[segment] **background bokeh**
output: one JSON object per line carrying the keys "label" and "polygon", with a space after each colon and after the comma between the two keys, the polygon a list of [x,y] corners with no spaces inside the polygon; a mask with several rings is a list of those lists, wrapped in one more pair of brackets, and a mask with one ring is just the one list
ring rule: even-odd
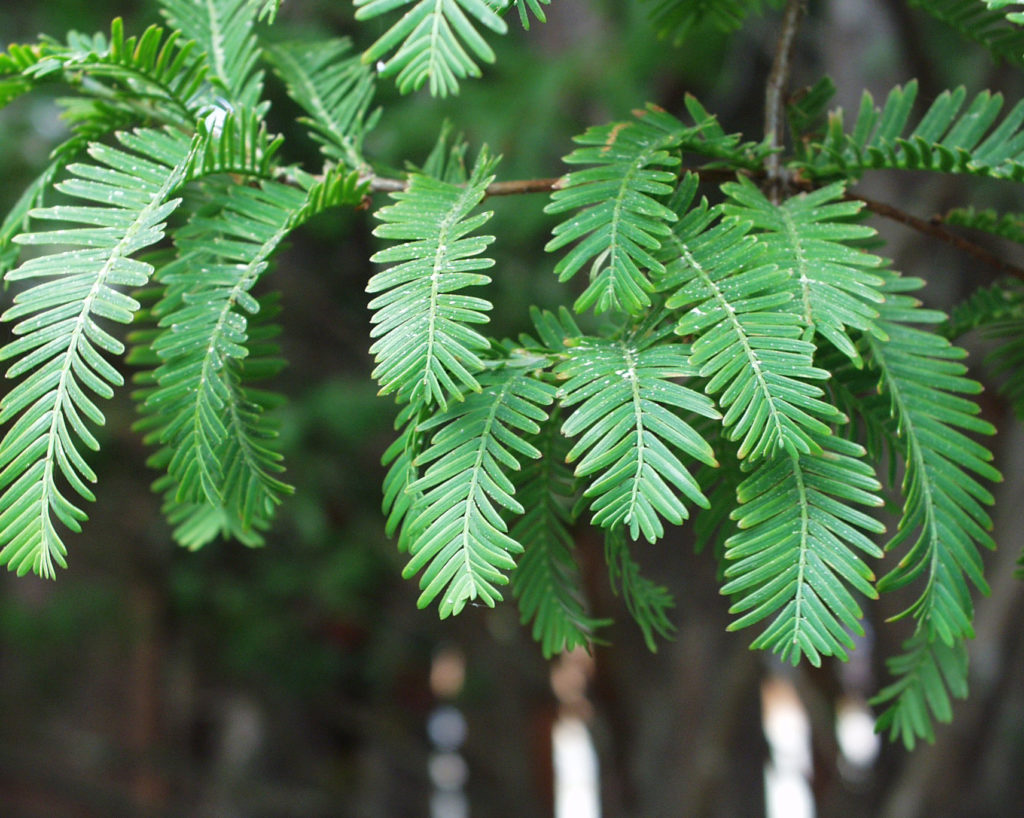
{"label": "background bokeh", "polygon": [[[290,481],[297,487],[262,550],[220,541],[195,554],[175,548],[161,519],[126,391],[111,403],[96,466],[101,481],[85,532],[70,541],[69,568],[54,582],[0,575],[0,816],[418,816],[427,814],[431,662],[446,647],[464,655],[466,679],[456,701],[467,720],[468,793],[476,818],[547,815],[551,812],[550,731],[556,708],[547,665],[510,604],[492,611],[473,607],[448,622],[416,609],[416,584],[399,579],[403,561],[382,531],[379,458],[390,440],[392,409],[371,384],[365,285],[370,273],[372,214],[362,212],[325,215],[298,233],[266,281],[282,293],[285,352],[290,364],[277,385],[290,398],[281,420]],[[438,102],[421,93],[403,99],[382,82],[383,119],[366,144],[371,157],[393,168],[424,159],[446,117],[471,141],[505,155],[498,174],[504,179],[557,176],[574,134],[652,100],[677,113],[692,92],[731,130],[757,136],[778,17],[755,17],[732,39],[706,29],[679,48],[654,40],[641,2],[553,0],[547,22],[499,41],[497,64],[455,98]],[[601,542],[581,528],[580,553],[593,610],[617,619],[596,655],[590,694],[606,816],[736,816],[763,814],[759,684],[771,664],[747,650],[750,634],[725,634],[728,619],[710,555],[695,555],[685,529],[636,552],[651,575],[675,593],[677,637],[651,655],[603,576]],[[935,743],[912,754],[887,745],[872,771],[853,777],[839,766],[832,724],[839,694],[878,690],[881,661],[906,633],[882,621],[900,606],[894,599],[872,609],[873,636],[854,675],[831,664],[791,676],[812,715],[819,816],[1011,816],[1024,800],[1024,646],[1022,586],[1011,574],[1024,537],[1021,496],[1024,453],[1020,426],[990,389],[984,409],[1002,430],[993,444],[1007,481],[998,489],[996,552],[990,558],[993,596],[980,602],[971,696]],[[863,87],[882,95],[890,85],[918,76],[925,104],[946,86],[993,87],[1019,97],[1021,80],[901,3],[878,0],[813,3],[799,45],[795,85],[830,73],[839,88],[837,102],[854,111]],[[528,304],[552,305],[563,295],[542,249],[554,221],[543,213],[543,195],[495,199],[494,334],[511,335],[526,328]],[[159,17],[154,1],[16,0],[0,4],[0,32],[5,42],[104,29],[120,14],[134,33]],[[0,111],[0,201],[12,202],[63,133],[52,98],[33,94]],[[967,201],[1022,209],[1020,187],[880,174],[858,189],[923,217]],[[898,268],[927,277],[930,302],[945,307],[993,273],[899,227],[880,224]],[[364,48],[381,30],[379,20],[357,27],[347,0],[286,0],[271,37],[350,34]],[[273,125],[286,136],[286,152],[315,169],[316,149],[294,122],[295,110],[272,79]]]}

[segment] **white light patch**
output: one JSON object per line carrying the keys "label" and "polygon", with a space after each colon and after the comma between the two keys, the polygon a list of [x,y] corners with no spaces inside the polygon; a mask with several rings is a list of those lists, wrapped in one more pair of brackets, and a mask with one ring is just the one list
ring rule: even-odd
{"label": "white light patch", "polygon": [[563,716],[557,720],[552,730],[553,761],[555,784],[555,818],[600,818],[599,779],[598,758],[588,729],[580,718]]}

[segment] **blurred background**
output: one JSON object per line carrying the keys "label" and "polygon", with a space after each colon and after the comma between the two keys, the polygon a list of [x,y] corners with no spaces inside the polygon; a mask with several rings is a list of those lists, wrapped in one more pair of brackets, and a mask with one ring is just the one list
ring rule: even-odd
{"label": "blurred background", "polygon": [[[102,478],[85,532],[70,541],[69,566],[54,583],[0,574],[0,816],[406,816],[457,815],[467,807],[478,818],[552,815],[555,796],[553,729],[583,731],[594,755],[569,767],[584,779],[574,815],[587,817],[585,787],[596,781],[604,816],[793,816],[765,802],[765,770],[772,738],[775,770],[790,764],[810,786],[795,798],[821,816],[1004,816],[1017,814],[1024,799],[1024,592],[1011,573],[1024,539],[1024,434],[991,388],[983,397],[986,412],[1002,431],[992,443],[1007,481],[997,488],[997,552],[989,555],[992,596],[979,602],[971,694],[933,744],[911,753],[863,736],[864,701],[886,681],[881,662],[907,634],[902,626],[882,623],[907,600],[889,599],[872,608],[869,637],[850,665],[786,671],[747,649],[752,633],[731,634],[711,555],[695,555],[686,529],[635,551],[652,577],[675,593],[677,636],[652,655],[606,580],[600,540],[581,527],[578,549],[594,614],[618,620],[592,656],[545,662],[511,604],[492,610],[472,607],[448,622],[416,609],[416,584],[399,579],[404,561],[382,531],[379,458],[391,439],[392,409],[371,384],[365,283],[371,273],[371,213],[331,213],[298,233],[265,282],[282,293],[286,370],[277,386],[290,397],[281,422],[290,480],[296,487],[262,550],[219,541],[194,554],[175,548],[162,521],[126,391],[111,403],[96,469]],[[367,146],[370,157],[393,167],[424,159],[446,117],[478,148],[484,141],[504,156],[499,179],[558,175],[572,135],[652,100],[678,114],[685,93],[695,93],[729,131],[761,134],[764,79],[774,46],[779,16],[755,17],[732,39],[701,29],[681,49],[653,39],[643,2],[556,0],[545,9],[550,22],[523,33],[513,13],[495,65],[455,99],[398,98],[386,81],[380,88],[385,114]],[[863,87],[882,97],[892,84],[919,77],[925,105],[945,86],[990,87],[1020,98],[1021,79],[901,2],[846,0],[813,4],[800,38],[794,88],[830,73],[839,89],[836,103],[855,111]],[[564,296],[542,249],[554,221],[543,214],[544,196],[495,199],[494,335],[512,335],[526,328],[529,303],[551,306]],[[130,33],[160,19],[152,0],[15,0],[0,5],[3,43],[107,29],[112,16],[124,15]],[[23,96],[0,114],[0,204],[11,204],[63,133],[52,96]],[[961,203],[1022,209],[1020,187],[881,173],[856,189],[924,218]],[[899,226],[878,223],[898,268],[927,277],[930,304],[944,308],[995,273]],[[286,0],[270,37],[351,34],[363,48],[384,29],[379,20],[356,27],[348,0]],[[286,153],[316,169],[316,148],[293,122],[297,112],[271,77],[274,126],[286,136]],[[1021,264],[1019,246],[990,246]]]}

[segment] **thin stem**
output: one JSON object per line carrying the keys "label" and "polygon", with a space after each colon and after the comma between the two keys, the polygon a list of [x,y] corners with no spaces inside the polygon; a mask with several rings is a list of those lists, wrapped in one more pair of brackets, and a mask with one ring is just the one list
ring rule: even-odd
{"label": "thin stem", "polygon": [[[555,177],[502,181],[494,182],[485,189],[485,196],[501,196],[553,192],[565,186],[565,176]],[[748,173],[743,170],[684,168],[679,169],[680,176],[690,172],[699,175],[702,181],[708,183],[734,180],[738,174]],[[409,185],[407,180],[373,176],[360,180],[369,182],[369,193],[387,193],[405,191]]]}
{"label": "thin stem", "polygon": [[[805,0],[787,0],[772,67],[766,86],[765,101],[765,138],[772,147],[781,149],[783,142],[782,136],[784,125],[785,92],[789,82],[793,51],[800,22],[806,7]],[[768,184],[768,196],[776,205],[781,201],[782,169],[780,152],[776,150],[767,157],[765,165]]]}
{"label": "thin stem", "polygon": [[952,232],[941,224],[919,218],[886,203],[875,201],[860,195],[847,193],[844,199],[862,202],[872,212],[895,221],[946,243],[970,255],[979,261],[1001,272],[1024,280],[1024,269],[1005,260],[980,245]]}
{"label": "thin stem", "polygon": [[[845,193],[844,198],[849,201],[861,201],[871,212],[897,222],[953,246],[999,272],[1024,280],[1024,268],[1010,263],[978,244],[951,231],[939,223],[919,218],[884,202],[879,202],[854,193]],[[563,185],[564,177],[541,178],[493,182],[486,190],[486,196],[499,196],[549,192],[560,189]],[[761,174],[741,170],[681,168],[680,175],[690,172],[697,174],[704,183],[717,183],[735,179],[737,175],[748,174],[760,178]],[[369,192],[394,192],[406,190],[408,182],[404,180],[373,176],[369,181]],[[814,185],[791,180],[794,185],[801,189],[812,190]]]}
{"label": "thin stem", "polygon": [[[563,177],[551,177],[534,179],[514,180],[493,183],[485,190],[486,196],[497,196],[549,192],[560,188]],[[408,185],[407,180],[378,177],[370,177],[369,182],[369,192],[374,193],[382,192],[386,193],[404,191]]]}

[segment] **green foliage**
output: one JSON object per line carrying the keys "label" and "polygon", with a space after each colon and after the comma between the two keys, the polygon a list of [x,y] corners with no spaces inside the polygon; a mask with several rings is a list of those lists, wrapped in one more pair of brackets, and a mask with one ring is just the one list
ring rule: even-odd
{"label": "green foliage", "polygon": [[814,140],[806,146],[807,158],[801,165],[801,172],[815,179],[857,176],[866,169],[897,168],[907,170],[927,170],[969,174],[1016,181],[1024,180],[1024,101],[1017,104],[996,125],[1003,103],[1002,95],[982,91],[961,114],[968,93],[963,87],[940,94],[917,124],[907,131],[917,92],[917,83],[913,80],[904,87],[896,87],[890,92],[882,109],[877,109],[869,92],[864,93],[856,121],[848,134],[844,131],[842,109],[830,115],[826,134],[820,142]]}
{"label": "green foliage", "polygon": [[848,631],[863,635],[860,619],[864,616],[850,588],[875,599],[874,573],[855,551],[879,558],[883,553],[863,532],[881,533],[885,526],[852,505],[882,506],[875,492],[881,488],[870,466],[862,461],[864,448],[835,436],[822,437],[817,454],[790,454],[757,464],[735,492],[740,505],[733,513],[740,531],[726,542],[726,583],[721,591],[738,597],[729,612],[742,615],[730,628],[738,629],[774,615],[772,622],[752,646],[769,648],[796,666],[803,655],[817,667],[823,654],[848,658],[845,649],[856,647]]}
{"label": "green foliage", "polygon": [[[1018,10],[1021,4],[1012,0],[982,0],[990,9],[1001,11],[1009,22],[1020,25],[1024,23],[1024,13]],[[1010,10],[1003,11],[1005,8]]]}
{"label": "green foliage", "polygon": [[934,742],[933,720],[951,722],[953,714],[949,693],[958,698],[965,698],[968,693],[968,658],[965,644],[959,641],[949,645],[938,639],[930,639],[924,631],[919,631],[903,645],[903,653],[889,659],[887,663],[890,673],[899,678],[871,700],[872,706],[887,706],[879,717],[877,727],[879,731],[888,730],[891,740],[901,739],[908,750],[912,750],[919,738]]}
{"label": "green foliage", "polygon": [[1008,4],[998,0],[985,0],[985,4],[972,0],[911,0],[911,5],[916,6],[941,21],[964,37],[979,43],[991,56],[1024,68],[1024,31],[1011,23],[1016,19],[1013,13],[1000,12],[1000,8]]}
{"label": "green foliage", "polygon": [[440,428],[430,439],[430,445],[413,461],[416,467],[428,466],[407,490],[422,493],[406,523],[414,531],[409,562],[403,574],[408,577],[425,568],[421,581],[420,608],[441,596],[439,610],[442,617],[459,613],[467,602],[478,599],[491,607],[502,598],[497,586],[507,584],[509,578],[501,572],[515,568],[514,555],[523,552],[523,546],[507,535],[508,526],[500,512],[501,508],[516,515],[524,512],[507,472],[521,469],[519,457],[538,458],[542,453],[523,436],[536,434],[548,416],[543,408],[553,401],[554,388],[508,366],[485,379],[480,392],[419,424],[422,432]]}
{"label": "green foliage", "polygon": [[393,194],[396,204],[378,211],[378,217],[386,223],[374,230],[378,237],[405,240],[402,244],[377,252],[372,261],[401,262],[372,278],[367,287],[369,293],[382,293],[369,303],[374,311],[372,337],[380,338],[371,347],[377,366],[372,375],[381,384],[381,395],[396,392],[399,400],[447,406],[449,399],[461,400],[463,389],[480,391],[474,374],[484,368],[480,355],[487,350],[490,342],[467,325],[484,323],[492,304],[478,297],[453,294],[467,287],[490,283],[490,278],[475,271],[493,266],[492,259],[477,258],[494,238],[468,236],[490,218],[490,212],[467,218],[484,196],[496,161],[482,153],[465,188],[418,174],[411,175],[407,190]]}
{"label": "green foliage", "polygon": [[678,525],[689,516],[680,494],[703,508],[709,503],[675,451],[711,465],[716,464],[711,446],[675,412],[679,410],[693,415],[718,418],[712,402],[705,396],[672,380],[694,376],[686,344],[657,342],[657,335],[614,341],[585,337],[570,349],[568,359],[557,367],[556,375],[566,381],[560,390],[561,406],[576,407],[562,428],[563,435],[579,438],[566,457],[568,463],[582,457],[575,469],[575,476],[592,478],[583,495],[591,500],[592,523],[603,528],[627,527],[634,540],[641,534],[652,543],[664,534],[661,518]]}
{"label": "green foliage", "polygon": [[867,226],[848,222],[860,212],[862,204],[854,201],[841,201],[844,192],[842,184],[837,183],[809,193],[792,196],[779,206],[775,206],[747,179],[739,183],[725,184],[722,189],[730,198],[724,212],[750,222],[757,231],[758,244],[766,249],[766,259],[789,271],[789,279],[800,320],[806,334],[813,331],[855,361],[859,358],[850,329],[885,337],[873,323],[878,314],[874,306],[885,300],[879,290],[884,280],[870,272],[881,265],[882,259],[857,248],[856,243],[874,236],[875,231]]}
{"label": "green foliage", "polygon": [[524,29],[529,30],[530,26],[530,19],[529,15],[531,14],[540,22],[546,22],[546,17],[541,5],[549,5],[552,0],[514,0]]}
{"label": "green foliage", "polygon": [[352,45],[347,39],[336,39],[320,42],[297,41],[273,45],[266,51],[277,73],[287,85],[291,97],[311,115],[301,120],[310,130],[311,137],[320,143],[326,156],[354,168],[362,168],[362,140],[373,123],[366,118],[374,93],[374,82],[371,72],[355,57],[347,57]]}
{"label": "green foliage", "polygon": [[631,615],[641,628],[646,645],[653,652],[657,650],[656,636],[669,639],[675,629],[668,613],[674,605],[674,600],[669,592],[641,574],[639,566],[631,556],[624,531],[620,528],[613,528],[606,533],[605,544],[605,559],[608,565],[612,590],[621,594]]}
{"label": "green foliage", "polygon": [[545,249],[553,251],[581,239],[554,269],[562,281],[568,280],[589,263],[589,285],[574,305],[577,313],[592,308],[598,313],[615,310],[638,315],[652,304],[649,294],[654,290],[649,276],[664,273],[664,264],[656,257],[677,215],[657,199],[670,195],[676,176],[672,169],[679,165],[678,149],[727,158],[742,163],[756,153],[756,147],[740,144],[739,137],[726,135],[712,118],[691,98],[687,104],[697,124],[686,128],[678,119],[653,106],[636,113],[633,121],[592,128],[574,140],[588,147],[578,149],[563,160],[570,164],[597,164],[594,168],[567,174],[559,183],[545,212],[562,213],[582,208],[557,226]]}
{"label": "green foliage", "polygon": [[[790,99],[791,148],[731,134],[691,95],[679,117],[650,103],[628,119],[585,128],[557,182],[494,183],[497,157],[443,131],[424,163],[398,177],[372,152],[392,149],[376,100],[376,74],[395,75],[399,91],[450,95],[496,56],[480,32],[506,32],[506,0],[356,0],[357,20],[403,12],[358,58],[349,39],[289,39],[261,25],[287,16],[278,0],[162,0],[166,24],[129,37],[119,19],[102,33],[12,46],[0,58],[0,105],[47,85],[68,93],[58,103],[69,132],[0,224],[0,259],[13,295],[5,314],[14,337],[0,352],[14,383],[0,404],[0,560],[14,571],[52,577],[66,561],[65,533],[80,531],[96,477],[89,459],[105,420],[99,404],[121,386],[119,326],[129,326],[141,432],[176,541],[194,550],[223,535],[258,546],[290,489],[277,437],[279,300],[266,286],[276,254],[313,217],[371,207],[373,194],[390,192],[391,202],[376,209],[379,269],[369,279],[373,378],[397,406],[396,441],[384,451],[383,528],[407,558],[405,576],[419,575],[421,607],[434,604],[443,618],[472,605],[495,606],[508,583],[545,656],[595,643],[609,620],[589,607],[578,565],[600,560],[651,649],[674,631],[672,595],[642,573],[639,540],[657,541],[694,514],[700,544],[709,543],[738,629],[755,628],[752,644],[794,663],[848,655],[878,594],[905,594],[909,641],[888,664],[896,679],[877,696],[881,727],[910,746],[952,715],[951,700],[967,694],[966,643],[973,635],[974,593],[987,591],[984,554],[992,546],[989,484],[1001,479],[979,438],[994,432],[974,400],[980,389],[950,338],[977,329],[995,341],[991,369],[1024,417],[1024,297],[1018,283],[973,292],[948,321],[910,296],[922,282],[893,273],[851,183],[873,170],[934,172],[1024,181],[1024,101],[1004,112],[1000,94],[945,91],[918,118],[915,82],[891,90],[881,110],[866,93],[851,129],[828,106],[834,87],[827,77]],[[514,341],[488,337],[491,278],[546,272],[506,263],[506,247],[480,232],[492,215],[479,209],[486,196],[551,187],[545,212],[557,216],[546,250],[562,251],[551,276],[576,289],[553,313],[532,308],[533,330]],[[1013,66],[1022,62],[1017,14],[998,3],[916,3]],[[700,25],[732,32],[761,2],[651,0],[652,33],[680,42]],[[268,65],[322,152],[312,170],[275,134],[264,83]],[[944,222],[1022,242],[1020,213],[953,209]],[[900,517],[883,549],[877,510],[887,489],[899,496]],[[545,19],[547,0],[516,0],[522,27]],[[604,553],[588,553],[576,536],[586,523],[601,531]],[[372,38],[364,24],[353,35],[360,48]]]}
{"label": "green foliage", "polygon": [[125,347],[96,321],[101,318],[128,325],[139,303],[116,288],[144,286],[153,267],[130,256],[162,239],[166,219],[181,201],[171,197],[190,173],[205,140],[165,131],[139,131],[120,136],[121,148],[95,145],[90,152],[93,163],[71,166],[73,176],[59,185],[62,192],[89,204],[57,206],[34,212],[34,217],[74,226],[18,236],[18,243],[67,247],[65,251],[31,258],[6,276],[8,281],[43,280],[17,295],[2,319],[13,323],[16,339],[0,350],[0,358],[16,361],[6,371],[7,378],[23,378],[0,403],[0,422],[13,422],[0,443],[0,544],[0,560],[22,575],[30,570],[42,576],[54,577],[54,563],[64,567],[66,550],[54,519],[77,532],[86,515],[57,484],[59,475],[85,500],[95,499],[88,484],[97,478],[80,451],[81,445],[94,450],[100,445],[88,424],[103,425],[105,418],[92,396],[109,398],[124,379],[103,355],[119,355]]}
{"label": "green foliage", "polygon": [[999,213],[993,209],[978,210],[972,207],[955,208],[946,213],[943,220],[948,225],[963,227],[988,233],[1005,238],[1018,243],[1024,243],[1024,214],[1016,213]]}
{"label": "green foliage", "polygon": [[1024,419],[1024,286],[1017,279],[1007,279],[985,288],[980,288],[958,306],[943,327],[944,335],[954,339],[971,330],[980,329],[983,336],[996,342],[996,346],[985,359],[986,367],[1003,380],[999,385],[999,391],[1008,398],[1018,417]]}
{"label": "green foliage", "polygon": [[558,214],[584,207],[556,227],[546,249],[552,251],[583,238],[555,267],[555,271],[564,282],[589,263],[589,285],[574,305],[577,313],[592,307],[598,312],[617,310],[638,314],[651,305],[649,294],[653,288],[644,271],[663,272],[663,266],[651,253],[660,249],[660,240],[670,232],[668,225],[677,216],[655,197],[671,194],[675,174],[669,169],[679,165],[680,159],[668,152],[682,143],[685,129],[679,121],[663,112],[647,111],[634,122],[591,128],[575,140],[585,146],[564,158],[568,164],[599,164],[596,168],[570,173],[561,182],[545,211]]}
{"label": "green foliage", "polygon": [[965,377],[966,367],[960,362],[967,354],[936,334],[906,325],[910,323],[938,323],[944,316],[918,307],[916,300],[902,293],[919,288],[921,281],[890,277],[880,321],[889,339],[884,342],[865,336],[874,368],[878,372],[880,397],[876,403],[864,402],[865,411],[887,411],[896,438],[902,443],[905,464],[903,517],[887,551],[910,542],[910,548],[897,565],[879,583],[880,590],[894,589],[923,578],[926,588],[907,612],[947,643],[972,635],[973,608],[965,580],[987,592],[979,546],[995,547],[987,532],[992,526],[984,507],[994,501],[975,476],[997,482],[1001,476],[989,463],[992,454],[962,433],[993,434],[994,427],[978,417],[978,405],[961,396],[980,393],[981,385]]}
{"label": "green foliage", "polygon": [[732,32],[740,28],[749,14],[760,12],[764,3],[760,0],[644,0],[650,6],[649,15],[652,24],[659,37],[670,40],[676,46],[681,45],[694,28],[704,24],[708,24],[724,32]]}
{"label": "green foliage", "polygon": [[824,380],[829,373],[813,366],[813,344],[801,338],[801,323],[797,313],[779,309],[792,301],[787,271],[765,261],[765,246],[748,233],[750,224],[730,219],[711,224],[720,214],[702,203],[683,218],[674,236],[675,264],[662,286],[675,291],[666,304],[683,314],[675,332],[694,337],[691,360],[701,378],[707,378],[706,392],[719,395],[725,433],[732,440],[740,440],[738,457],[755,459],[784,450],[794,453],[815,451],[817,447],[813,434],[829,434],[828,422],[841,420],[841,413],[821,399],[824,390],[807,381]]}
{"label": "green foliage", "polygon": [[254,17],[257,10],[252,0],[208,0],[198,3],[187,0],[160,0],[164,14],[169,24],[186,38],[194,41],[205,53],[206,77],[221,97],[215,101],[232,105],[256,106],[262,92],[262,72],[254,70],[259,54],[256,38],[252,31]]}
{"label": "green foliage", "polygon": [[355,0],[357,19],[365,20],[408,6],[413,6],[363,54],[365,62],[377,61],[397,48],[396,52],[380,67],[380,73],[386,77],[397,73],[396,82],[403,93],[417,89],[429,81],[430,94],[443,96],[458,92],[460,79],[480,76],[480,70],[464,45],[480,60],[491,63],[495,58],[494,52],[480,34],[471,17],[479,24],[499,34],[507,33],[507,25],[497,12],[507,6],[507,0]]}
{"label": "green foliage", "polygon": [[518,599],[523,624],[533,621],[532,632],[546,658],[579,647],[588,647],[595,639],[595,631],[611,622],[606,619],[597,619],[587,615],[581,597],[579,572],[573,557],[573,538],[571,528],[571,515],[576,486],[572,472],[564,465],[569,448],[567,440],[560,433],[556,418],[552,417],[530,441],[541,455],[525,467],[517,481],[517,496],[525,510],[510,531],[511,538],[525,546],[512,577],[513,590]]}

